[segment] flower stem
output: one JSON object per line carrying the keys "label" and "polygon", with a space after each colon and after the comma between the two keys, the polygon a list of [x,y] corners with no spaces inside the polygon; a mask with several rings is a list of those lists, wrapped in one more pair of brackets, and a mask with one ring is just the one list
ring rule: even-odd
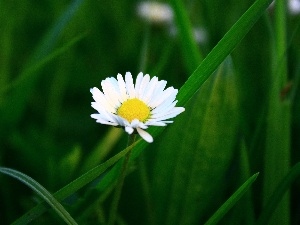
{"label": "flower stem", "polygon": [[[108,225],[114,225],[116,220],[118,207],[125,178],[131,153],[131,151],[130,151],[125,155],[125,160],[124,158],[123,162],[120,175],[118,180],[117,183],[115,192],[111,206],[108,223]],[[130,135],[129,134],[128,141],[127,147],[128,146],[130,146],[134,144],[136,135],[134,134]]]}

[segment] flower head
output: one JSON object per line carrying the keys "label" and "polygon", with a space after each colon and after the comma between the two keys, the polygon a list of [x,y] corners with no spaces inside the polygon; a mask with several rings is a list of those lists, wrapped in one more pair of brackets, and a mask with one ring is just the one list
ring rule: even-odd
{"label": "flower head", "polygon": [[137,12],[139,16],[149,22],[159,24],[164,24],[173,22],[173,11],[170,5],[163,3],[155,1],[143,1],[138,4],[137,8]]}
{"label": "flower head", "polygon": [[288,7],[289,11],[292,15],[296,15],[300,13],[300,1],[298,0],[289,0],[288,3]]}
{"label": "flower head", "polygon": [[96,122],[103,124],[117,126],[122,126],[128,134],[132,134],[135,130],[146,141],[150,143],[154,141],[151,135],[144,130],[151,126],[165,126],[173,121],[167,120],[174,117],[186,110],[182,107],[175,107],[177,101],[175,100],[178,90],[171,87],[164,89],[167,83],[164,79],[159,81],[157,77],[150,78],[148,74],[139,73],[134,85],[132,76],[130,72],[127,72],[124,80],[121,74],[117,74],[117,79],[113,77],[107,78],[101,82],[102,91],[95,87],[90,89],[95,102],[92,102],[92,107],[99,112],[90,116],[96,120]]}

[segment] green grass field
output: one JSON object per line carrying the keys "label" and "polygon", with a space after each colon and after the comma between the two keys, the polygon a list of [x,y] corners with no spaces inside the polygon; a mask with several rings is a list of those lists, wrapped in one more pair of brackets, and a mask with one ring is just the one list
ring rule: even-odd
{"label": "green grass field", "polygon": [[[152,11],[140,1],[122,1],[46,0],[38,1],[30,0],[14,1],[0,0],[0,223],[4,225],[51,224],[188,225],[200,224],[251,225],[300,225],[300,149],[300,0],[294,0],[293,9],[290,1],[278,0],[270,7],[271,0],[242,1],[232,0],[224,2],[215,0],[191,1],[175,0],[159,2]],[[185,112],[173,119],[174,123],[164,127],[150,127],[147,131],[154,137],[154,142],[149,144],[139,137],[132,146],[127,147],[128,134],[122,129],[97,123],[89,116],[96,112],[91,106],[92,98],[90,88],[97,87],[101,89],[101,81],[108,77],[117,77],[118,72],[124,76],[128,71],[136,78],[139,72],[167,81],[167,87],[172,86],[178,90],[176,106],[185,107]],[[123,187],[119,181],[123,162],[130,151],[130,158]],[[115,190],[119,187],[121,191],[120,200],[115,202]]]}

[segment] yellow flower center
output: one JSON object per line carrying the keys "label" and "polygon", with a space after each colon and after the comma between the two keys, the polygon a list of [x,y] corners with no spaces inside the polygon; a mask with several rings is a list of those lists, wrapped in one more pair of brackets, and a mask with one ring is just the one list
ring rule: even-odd
{"label": "yellow flower center", "polygon": [[120,116],[130,122],[135,119],[137,119],[142,122],[143,122],[148,118],[150,114],[150,110],[148,106],[142,101],[136,98],[132,98],[134,99],[130,99],[122,103],[122,105],[118,108],[117,113]]}

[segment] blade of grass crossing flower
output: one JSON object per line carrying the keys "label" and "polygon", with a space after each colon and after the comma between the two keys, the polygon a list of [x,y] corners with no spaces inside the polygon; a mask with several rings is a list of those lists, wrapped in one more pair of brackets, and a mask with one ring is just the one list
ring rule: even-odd
{"label": "blade of grass crossing flower", "polygon": [[14,178],[17,179],[29,187],[37,194],[49,204],[56,212],[67,224],[72,225],[76,225],[77,223],[76,222],[64,208],[51,194],[51,193],[47,191],[44,187],[30,177],[18,171],[12,169],[1,167],[0,168],[0,172],[1,172]]}
{"label": "blade of grass crossing flower", "polygon": [[258,175],[258,173],[256,173],[245,182],[229,199],[219,208],[216,212],[205,224],[206,225],[211,225],[218,224],[218,223],[222,218],[236,203],[246,192],[250,187],[256,179]]}
{"label": "blade of grass crossing flower", "polygon": [[[287,79],[286,30],[286,0],[279,0],[275,2],[275,26],[274,53],[272,58],[273,62],[272,66],[271,83],[272,85],[269,92],[269,96],[268,113],[266,133],[266,149],[264,159],[265,159],[264,166],[263,201],[265,205],[270,196],[274,191],[274,189],[288,172],[290,167],[290,148],[291,112],[291,106],[290,101],[280,98],[280,92],[286,83]],[[269,224],[290,224],[290,197],[288,191],[284,198],[274,213],[272,218]]]}

